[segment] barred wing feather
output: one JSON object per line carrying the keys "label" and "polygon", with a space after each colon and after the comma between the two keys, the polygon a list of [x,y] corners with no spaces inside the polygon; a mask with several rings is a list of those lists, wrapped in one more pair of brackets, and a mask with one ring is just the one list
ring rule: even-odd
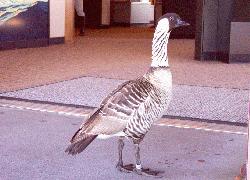
{"label": "barred wing feather", "polygon": [[82,125],[77,134],[72,140],[71,142],[75,142],[83,138],[88,134],[95,135],[103,134],[106,135],[110,135],[115,134],[125,129],[128,123],[133,117],[136,112],[139,108],[141,106],[145,103],[149,96],[150,92],[153,88],[153,86],[148,80],[142,77],[135,80],[126,82],[121,85],[115,90],[106,97],[102,102],[99,109],[97,109],[83,125]]}

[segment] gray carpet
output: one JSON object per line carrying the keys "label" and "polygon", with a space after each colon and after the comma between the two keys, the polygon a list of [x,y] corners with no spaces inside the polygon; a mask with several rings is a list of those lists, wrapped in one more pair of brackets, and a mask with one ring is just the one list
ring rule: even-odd
{"label": "gray carpet", "polygon": [[[249,90],[234,89],[224,88],[206,87],[182,85],[174,85],[174,91],[173,99],[168,110],[166,111],[165,115],[170,116],[174,116],[188,118],[196,118],[201,119],[239,123],[248,123],[248,116]],[[88,77],[81,78],[57,83],[18,91],[0,94],[0,96],[14,97],[24,99],[46,101],[67,104],[81,105],[86,106],[97,107],[105,96],[121,83],[125,81],[123,80]]]}

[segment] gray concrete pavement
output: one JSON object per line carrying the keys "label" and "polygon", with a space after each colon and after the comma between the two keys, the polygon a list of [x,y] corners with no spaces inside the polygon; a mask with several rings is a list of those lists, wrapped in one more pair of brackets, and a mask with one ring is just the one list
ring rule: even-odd
{"label": "gray concrete pavement", "polygon": [[[117,160],[117,138],[105,140],[96,140],[82,153],[75,157],[69,156],[64,152],[70,138],[80,125],[82,118],[62,116],[56,114],[0,108],[0,180],[27,179],[56,179],[65,180],[109,179],[113,180],[122,179],[151,179],[131,174],[120,173],[114,168]],[[239,169],[246,158],[246,154],[247,136],[242,135],[208,132],[190,129],[183,129],[155,126],[148,134],[141,145],[142,161],[144,166],[165,171],[163,179],[178,180],[229,180],[239,173]],[[133,147],[130,142],[126,142],[125,155],[125,163],[129,163],[134,161],[133,153]]]}

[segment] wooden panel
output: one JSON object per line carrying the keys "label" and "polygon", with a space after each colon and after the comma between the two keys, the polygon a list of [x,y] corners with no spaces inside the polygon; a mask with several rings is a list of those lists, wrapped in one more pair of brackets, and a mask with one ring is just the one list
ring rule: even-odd
{"label": "wooden panel", "polygon": [[70,42],[74,40],[75,35],[74,18],[75,13],[74,4],[74,0],[66,0],[65,13],[65,40],[66,42]]}

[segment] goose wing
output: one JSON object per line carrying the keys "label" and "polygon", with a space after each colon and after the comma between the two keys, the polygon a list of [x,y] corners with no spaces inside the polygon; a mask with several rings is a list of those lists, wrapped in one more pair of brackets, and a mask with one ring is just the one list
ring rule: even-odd
{"label": "goose wing", "polygon": [[71,142],[75,142],[89,135],[100,135],[98,134],[111,135],[123,131],[129,121],[142,104],[146,101],[149,96],[151,90],[152,90],[153,86],[148,80],[143,77],[134,80],[125,82],[107,96],[102,102],[100,106],[88,119],[80,128],[73,138],[72,138]]}

